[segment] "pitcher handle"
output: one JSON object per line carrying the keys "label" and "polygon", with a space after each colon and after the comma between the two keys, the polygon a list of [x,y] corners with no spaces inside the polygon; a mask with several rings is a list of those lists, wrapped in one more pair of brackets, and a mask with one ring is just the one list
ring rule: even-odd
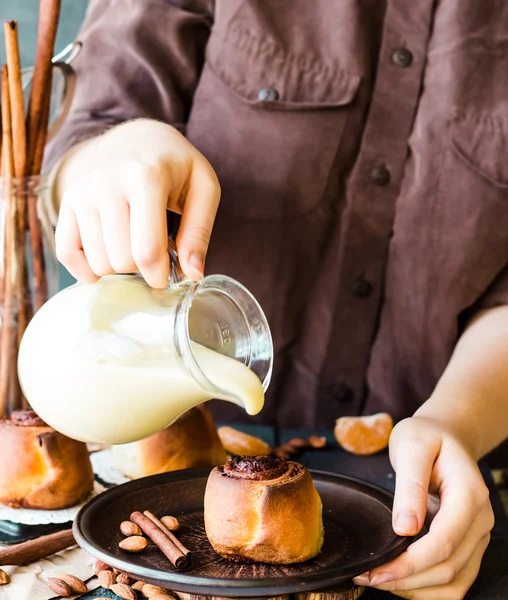
{"label": "pitcher handle", "polygon": [[170,271],[169,282],[170,286],[176,286],[186,281],[190,281],[181,268],[178,256],[176,245],[174,241],[170,238],[168,238],[168,252],[170,259]]}

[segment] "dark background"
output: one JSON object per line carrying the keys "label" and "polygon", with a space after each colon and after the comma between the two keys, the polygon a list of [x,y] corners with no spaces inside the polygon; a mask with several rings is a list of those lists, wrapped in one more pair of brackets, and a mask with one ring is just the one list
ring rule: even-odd
{"label": "dark background", "polygon": [[[0,21],[17,20],[19,24],[21,55],[23,66],[30,66],[34,61],[37,35],[39,0],[0,0]],[[74,40],[85,13],[88,4],[87,0],[62,0],[62,6],[59,31],[56,46],[57,52]],[[1,44],[0,55],[5,62],[3,26],[0,35]]]}

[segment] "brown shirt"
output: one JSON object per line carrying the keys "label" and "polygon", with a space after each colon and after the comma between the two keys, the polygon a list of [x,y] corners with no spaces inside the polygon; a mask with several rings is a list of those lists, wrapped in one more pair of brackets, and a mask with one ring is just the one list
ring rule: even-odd
{"label": "brown shirt", "polygon": [[[411,414],[428,397],[445,368],[466,320],[478,309],[508,302],[508,4],[503,0],[261,0],[92,0],[80,38],[85,45],[75,64],[78,76],[76,96],[68,121],[49,150],[49,164],[70,145],[118,122],[141,116],[160,119],[178,126],[213,165],[221,182],[223,195],[207,262],[207,272],[223,272],[243,282],[259,300],[270,321],[275,343],[275,373],[261,421],[286,425],[330,426],[339,415],[386,410],[398,418]],[[240,415],[232,406],[221,405],[222,416]]]}

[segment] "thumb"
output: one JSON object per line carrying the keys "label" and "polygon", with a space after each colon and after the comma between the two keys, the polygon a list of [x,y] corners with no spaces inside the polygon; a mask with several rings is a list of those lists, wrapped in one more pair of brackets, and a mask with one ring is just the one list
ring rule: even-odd
{"label": "thumb", "polygon": [[180,263],[185,274],[195,280],[200,279],[204,274],[204,266],[212,230],[220,199],[220,187],[216,176],[213,170],[203,158],[203,162],[198,159],[194,164],[190,179],[189,186],[183,209],[178,235],[176,240]]}
{"label": "thumb", "polygon": [[402,421],[400,429],[394,428],[390,445],[390,453],[392,464],[396,473],[396,484],[392,520],[394,532],[402,536],[411,536],[419,533],[424,524],[426,514],[428,493],[433,466],[438,453],[433,444],[428,442],[414,431],[414,427],[405,427]]}

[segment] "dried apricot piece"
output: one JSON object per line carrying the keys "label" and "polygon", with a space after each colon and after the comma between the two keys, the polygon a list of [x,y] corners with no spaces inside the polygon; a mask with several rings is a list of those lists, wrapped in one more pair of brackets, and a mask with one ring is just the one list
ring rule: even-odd
{"label": "dried apricot piece", "polygon": [[351,417],[342,417],[337,420],[334,431],[335,437],[337,441],[346,451],[359,455],[368,455],[376,453],[387,447],[390,435],[393,428],[393,419],[388,413],[379,413],[375,415]]}

